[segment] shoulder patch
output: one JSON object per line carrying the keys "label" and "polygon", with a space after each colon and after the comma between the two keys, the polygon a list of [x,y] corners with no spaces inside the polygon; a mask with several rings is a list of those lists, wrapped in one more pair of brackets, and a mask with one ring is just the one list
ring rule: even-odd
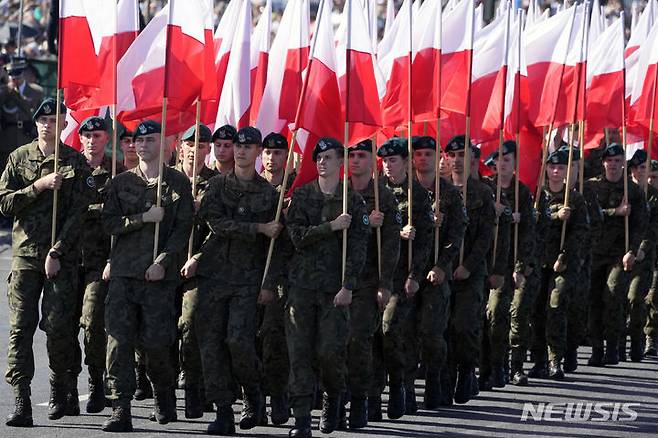
{"label": "shoulder patch", "polygon": [[402,224],[402,217],[401,212],[397,211],[395,217],[395,219],[398,224]]}
{"label": "shoulder patch", "polygon": [[364,225],[368,226],[370,224],[369,220],[369,216],[367,214],[363,214],[362,221]]}
{"label": "shoulder patch", "polygon": [[96,186],[95,180],[92,175],[86,178],[86,184],[91,188],[95,188]]}

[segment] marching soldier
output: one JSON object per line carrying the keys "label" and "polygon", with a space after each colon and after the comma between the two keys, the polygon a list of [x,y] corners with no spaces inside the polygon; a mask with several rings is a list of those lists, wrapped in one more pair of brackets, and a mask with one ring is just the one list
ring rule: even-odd
{"label": "marching soldier", "polygon": [[[287,217],[287,228],[295,250],[290,262],[286,328],[291,371],[290,389],[295,425],[288,435],[294,438],[311,437],[311,412],[316,382],[321,381],[324,392],[320,431],[330,433],[338,427],[341,394],[346,391],[347,370],[346,365],[349,330],[349,308],[366,260],[369,234],[369,218],[363,198],[353,190],[348,192],[347,213],[342,213],[343,198],[340,171],[344,149],[342,144],[333,138],[321,138],[314,147],[312,157],[317,167],[318,179],[295,190]],[[342,266],[342,230],[347,230],[347,242],[344,278],[341,278]]]}
{"label": "marching soldier", "polygon": [[[105,314],[107,340],[107,374],[113,410],[111,417],[103,424],[103,430],[110,432],[132,432],[130,405],[135,390],[134,363],[135,348],[138,344],[145,356],[147,369],[153,388],[155,403],[154,417],[160,425],[176,420],[175,377],[170,358],[170,349],[176,338],[175,305],[175,290],[179,279],[180,255],[187,245],[193,220],[193,202],[188,178],[172,168],[164,167],[159,175],[160,161],[161,128],[159,124],[147,120],[138,126],[133,139],[139,159],[138,166],[115,177],[112,181],[102,212],[103,224],[107,233],[117,237],[111,252],[112,265]],[[155,223],[159,223],[158,247],[159,253],[153,261]],[[161,207],[157,206],[157,194],[158,178],[162,178]]]}
{"label": "marching soldier", "polygon": [[214,158],[214,169],[221,174],[224,174],[233,171],[234,163],[234,154],[233,150],[234,138],[237,133],[236,129],[230,125],[224,125],[216,130],[213,134],[212,138]]}
{"label": "marching soldier", "polygon": [[[57,136],[55,132],[57,102],[47,97],[34,113],[38,136],[33,142],[22,146],[10,154],[6,167],[0,179],[0,212],[14,216],[12,243],[13,259],[8,284],[8,294],[10,325],[6,380],[12,387],[16,400],[15,412],[7,418],[6,425],[28,427],[33,424],[30,397],[30,385],[34,375],[33,338],[37,325],[46,333],[51,389],[48,415],[53,421],[67,415],[78,415],[77,378],[80,368],[77,335],[80,323],[75,319],[78,306],[77,279],[78,245],[82,219],[91,198],[94,180],[83,156],[68,146],[60,144],[58,172],[54,172],[54,152]],[[55,243],[51,246],[51,236],[54,189],[58,192],[57,226],[55,230]],[[64,126],[66,109],[62,104],[60,124]],[[43,293],[40,321],[39,302]]]}

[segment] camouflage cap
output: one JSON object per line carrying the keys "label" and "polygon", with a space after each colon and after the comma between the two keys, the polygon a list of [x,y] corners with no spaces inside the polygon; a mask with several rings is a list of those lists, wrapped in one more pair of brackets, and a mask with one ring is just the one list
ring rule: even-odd
{"label": "camouflage cap", "polygon": [[[206,143],[210,142],[212,138],[212,133],[208,127],[203,124],[199,124],[199,142]],[[184,141],[195,141],[196,125],[193,125],[187,129],[182,135],[181,140]]]}
{"label": "camouflage cap", "polygon": [[338,150],[342,152],[344,148],[342,144],[337,139],[329,137],[324,137],[319,139],[314,148],[312,155],[312,159],[316,163],[318,154],[334,149]]}
{"label": "camouflage cap", "polygon": [[286,137],[278,133],[272,132],[266,136],[263,140],[263,147],[269,149],[273,149],[288,150],[289,145]]}
{"label": "camouflage cap", "polygon": [[[46,97],[35,111],[33,114],[33,120],[35,120],[41,116],[48,116],[56,114],[57,104],[56,100],[50,97]],[[60,115],[66,115],[67,108],[64,103],[60,103]]]}
{"label": "camouflage cap", "polygon": [[389,139],[378,149],[377,154],[381,158],[399,155],[404,158],[408,157],[408,147],[406,138],[398,137],[393,137]]}
{"label": "camouflage cap", "polygon": [[160,124],[154,121],[150,120],[145,120],[137,126],[136,130],[133,134],[133,140],[140,136],[142,136],[154,134],[161,133],[161,128]]}
{"label": "camouflage cap", "polygon": [[639,150],[636,150],[631,159],[627,161],[628,168],[629,167],[636,167],[641,165],[645,163],[647,159],[647,155],[646,151],[642,149],[637,149]]}
{"label": "camouflage cap", "polygon": [[423,149],[436,150],[436,143],[435,139],[429,136],[413,136],[412,139],[412,146],[413,150],[421,150]]}
{"label": "camouflage cap", "polygon": [[96,116],[92,116],[85,119],[80,125],[78,129],[78,133],[81,134],[82,132],[103,131],[107,131],[107,126],[104,118]]}
{"label": "camouflage cap", "polygon": [[256,128],[250,126],[246,126],[248,127],[241,128],[236,134],[233,139],[234,144],[244,145],[253,144],[258,145],[262,145],[262,135],[260,131]]}
{"label": "camouflage cap", "polygon": [[349,148],[349,152],[358,151],[372,152],[373,146],[372,141],[368,139],[361,141],[355,145],[354,145]]}
{"label": "camouflage cap", "polygon": [[219,128],[214,132],[212,137],[212,141],[219,140],[229,140],[233,141],[234,136],[236,135],[237,131],[233,126],[227,124]]}

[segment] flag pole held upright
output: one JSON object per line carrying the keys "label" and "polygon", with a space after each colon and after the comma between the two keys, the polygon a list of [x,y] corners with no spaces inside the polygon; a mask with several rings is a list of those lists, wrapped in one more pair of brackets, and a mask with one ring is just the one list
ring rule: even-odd
{"label": "flag pole held upright", "polygon": [[[193,158],[192,187],[192,192],[193,200],[196,200],[197,192],[197,161],[199,142],[199,137],[201,105],[200,98],[196,103],[195,131],[194,142]],[[188,260],[192,257],[193,253],[194,231],[194,227],[192,227],[189,240],[188,247]]]}
{"label": "flag pole held upright", "polygon": [[[413,47],[413,23],[412,2],[409,0],[409,41],[408,64],[408,130],[407,134],[408,158],[407,179],[408,189],[407,187],[408,206],[407,210],[408,218],[408,226],[412,228],[413,224],[412,216],[413,210],[413,169],[412,128],[412,120],[413,116],[412,101],[412,69]],[[410,238],[408,241],[408,269],[411,273],[413,257],[413,242]]]}

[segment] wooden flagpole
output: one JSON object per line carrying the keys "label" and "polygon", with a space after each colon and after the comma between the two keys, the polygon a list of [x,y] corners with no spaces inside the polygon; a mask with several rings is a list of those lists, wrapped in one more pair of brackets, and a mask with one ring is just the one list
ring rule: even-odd
{"label": "wooden flagpole", "polygon": [[[408,103],[407,147],[408,151],[407,180],[408,187],[407,189],[408,205],[407,209],[408,219],[407,223],[409,227],[413,227],[412,212],[413,214],[413,162],[412,133],[412,120],[413,116],[412,99],[412,67],[413,45],[413,18],[412,3],[410,0],[409,5],[409,42],[408,65]],[[413,241],[408,239],[408,270],[411,271],[413,258]]]}
{"label": "wooden flagpole", "polygon": [[[379,199],[379,179],[377,163],[377,158],[376,154],[377,150],[377,135],[375,134],[372,139],[372,162],[373,180],[374,196],[375,210],[378,211],[380,206]],[[381,250],[382,244],[381,227],[377,227],[375,230],[376,234],[377,246],[377,252],[378,272],[379,278],[381,278],[382,270]]]}

